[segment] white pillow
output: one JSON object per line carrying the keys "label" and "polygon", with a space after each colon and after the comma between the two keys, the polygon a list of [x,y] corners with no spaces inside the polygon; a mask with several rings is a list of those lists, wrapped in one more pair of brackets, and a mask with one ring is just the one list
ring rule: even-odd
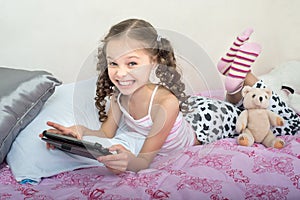
{"label": "white pillow", "polygon": [[[6,160],[12,171],[12,172],[18,182],[27,181],[31,183],[37,183],[44,177],[48,177],[63,172],[85,167],[98,166],[103,165],[95,160],[86,158],[63,152],[57,149],[53,150],[47,150],[44,141],[41,140],[38,135],[44,130],[49,128],[46,124],[47,121],[53,121],[68,126],[75,124],[81,124],[93,129],[99,129],[100,125],[98,118],[97,110],[94,103],[94,99],[96,88],[96,78],[90,79],[76,83],[66,84],[59,86],[53,96],[48,100],[39,114],[18,136],[13,143],[11,149],[8,154]],[[136,154],[139,152],[144,140],[130,140],[129,136],[118,132],[116,137],[113,139],[109,139],[94,137],[86,137],[83,139],[90,141],[98,142],[107,147],[113,144],[120,143],[122,144]]]}

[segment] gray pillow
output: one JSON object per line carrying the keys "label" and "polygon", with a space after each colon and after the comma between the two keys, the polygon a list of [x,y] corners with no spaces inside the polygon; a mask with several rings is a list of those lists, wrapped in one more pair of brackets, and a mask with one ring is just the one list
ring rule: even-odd
{"label": "gray pillow", "polygon": [[32,71],[17,69],[2,67],[0,67],[0,163],[2,163],[10,148],[12,143],[20,131],[26,127],[37,115],[47,100],[55,92],[55,87],[61,84],[61,82],[51,74],[45,71]]}

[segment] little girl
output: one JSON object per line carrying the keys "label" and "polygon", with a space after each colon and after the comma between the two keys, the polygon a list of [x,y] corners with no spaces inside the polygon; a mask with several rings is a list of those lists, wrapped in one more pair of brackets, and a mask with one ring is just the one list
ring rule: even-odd
{"label": "little girl", "polygon": [[[140,170],[148,168],[154,158],[158,154],[166,154],[184,147],[211,142],[224,137],[235,137],[235,120],[241,110],[229,103],[197,96],[188,97],[184,92],[185,85],[181,80],[181,76],[177,70],[177,65],[172,46],[168,40],[159,36],[153,26],[144,20],[134,19],[128,19],[113,26],[103,41],[103,45],[99,49],[98,60],[98,67],[101,73],[98,78],[96,96],[96,105],[99,110],[99,119],[102,123],[100,130],[91,130],[86,127],[78,125],[67,127],[51,122],[46,123],[53,128],[49,131],[61,134],[70,134],[82,140],[82,136],[93,135],[110,138],[115,137],[117,130],[121,128],[129,132],[145,138],[144,142],[137,156],[120,144],[114,145],[108,150],[118,152],[115,154],[96,158],[114,173],[119,173],[127,170],[136,172]],[[251,63],[259,53],[259,46],[242,44],[248,39],[251,30],[238,38],[239,43],[234,43],[233,52],[222,59],[217,68],[226,76],[226,87],[229,91],[227,99],[234,104],[241,100],[240,91],[243,85],[253,85],[257,87],[262,87],[263,83],[258,81],[250,72]],[[291,129],[283,133],[295,134],[299,125],[299,119],[296,114],[283,103],[274,95],[274,105],[278,105],[281,114],[287,121],[286,128]],[[149,76],[154,72],[159,80],[159,84],[150,83]],[[110,103],[108,111],[105,106],[108,99]],[[280,130],[276,129],[276,133],[280,135]],[[243,59],[248,56],[252,58]]]}

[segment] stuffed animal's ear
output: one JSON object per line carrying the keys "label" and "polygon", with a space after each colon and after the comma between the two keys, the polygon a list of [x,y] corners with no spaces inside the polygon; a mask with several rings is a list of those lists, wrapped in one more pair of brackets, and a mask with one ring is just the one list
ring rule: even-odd
{"label": "stuffed animal's ear", "polygon": [[244,86],[244,88],[242,90],[242,95],[243,97],[253,88],[249,86]]}
{"label": "stuffed animal's ear", "polygon": [[265,91],[268,95],[270,98],[272,95],[272,90],[268,88],[265,88]]}

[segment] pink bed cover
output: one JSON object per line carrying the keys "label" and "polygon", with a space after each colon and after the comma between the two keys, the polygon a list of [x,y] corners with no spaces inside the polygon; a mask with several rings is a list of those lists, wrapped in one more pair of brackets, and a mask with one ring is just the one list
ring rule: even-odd
{"label": "pink bed cover", "polygon": [[265,147],[259,144],[252,147],[243,147],[237,145],[235,139],[226,139],[220,140],[210,145],[196,146],[185,149],[181,152],[177,152],[170,156],[166,157],[157,157],[150,169],[143,170],[138,173],[127,172],[120,175],[113,175],[104,167],[97,167],[84,169],[80,169],[60,174],[49,178],[44,178],[39,185],[24,184],[20,184],[16,182],[8,166],[4,162],[0,166],[0,199],[70,199],[173,199],[257,199],[300,199],[300,134],[293,136],[282,136],[286,140],[287,146],[280,150]]}

